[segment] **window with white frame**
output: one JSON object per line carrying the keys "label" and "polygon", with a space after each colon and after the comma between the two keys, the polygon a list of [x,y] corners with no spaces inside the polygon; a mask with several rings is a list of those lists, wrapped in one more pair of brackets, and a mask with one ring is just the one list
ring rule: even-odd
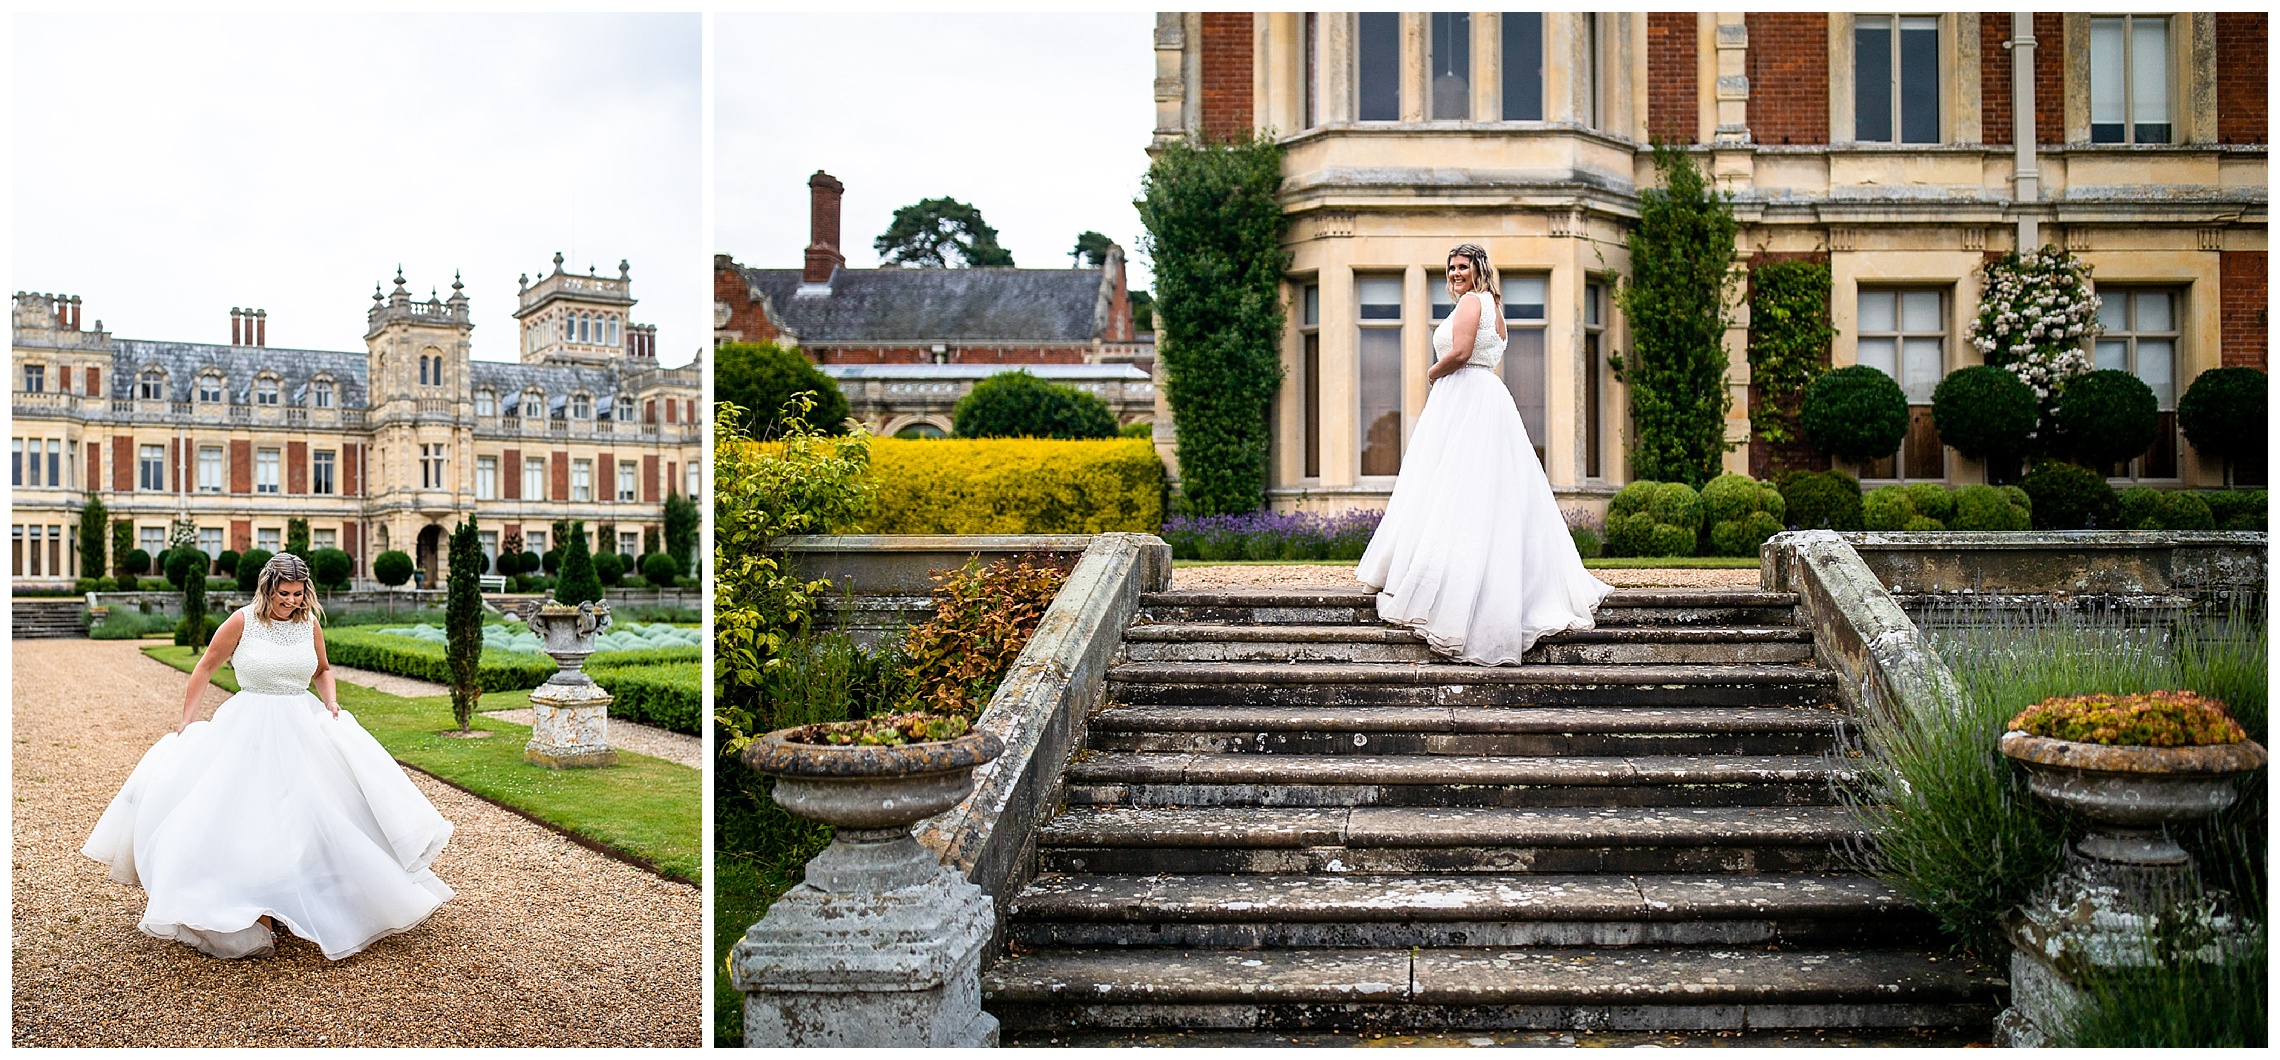
{"label": "window with white frame", "polygon": [[2170,107],[2170,62],[2168,17],[2161,15],[2094,16],[2090,20],[2090,130],[2092,143],[2131,143],[2164,144],[2172,142]]}
{"label": "window with white frame", "polygon": [[639,556],[640,536],[638,531],[630,531],[620,530],[617,534],[617,551],[621,554],[627,556]]}
{"label": "window with white frame", "polygon": [[336,528],[325,528],[311,530],[311,549],[332,549],[337,548],[338,532]]}
{"label": "window with white frame", "polygon": [[311,470],[310,493],[320,495],[330,495],[336,492],[336,452],[331,450],[316,450],[311,455]]}
{"label": "window with white frame", "polygon": [[479,547],[485,560],[484,568],[486,572],[496,573],[496,561],[499,554],[499,533],[495,531],[478,531]]}
{"label": "window with white frame", "polygon": [[1546,429],[1546,336],[1548,279],[1544,276],[1508,275],[1502,279],[1503,308],[1508,341],[1500,370],[1540,463],[1544,460]]}
{"label": "window with white frame", "polygon": [[2093,341],[2096,368],[2129,371],[2153,390],[2159,412],[2159,429],[2148,451],[2120,465],[2101,469],[2110,477],[2134,479],[2174,479],[2179,477],[2176,436],[2177,350],[2181,336],[2180,313],[2183,292],[2172,290],[2102,289],[2099,319],[2104,332]]}
{"label": "window with white frame", "polygon": [[138,398],[145,400],[162,400],[165,395],[165,376],[163,372],[155,369],[142,372],[138,378]]}
{"label": "window with white frame", "polygon": [[335,384],[330,379],[319,379],[314,382],[312,389],[314,406],[321,409],[331,408],[335,407]]}
{"label": "window with white frame", "polygon": [[447,487],[445,455],[446,447],[443,443],[421,444],[420,449],[421,484],[423,489],[443,489]]}
{"label": "window with white frame", "polygon": [[685,466],[684,474],[685,484],[684,496],[692,500],[696,499],[700,496],[701,476],[701,470],[697,463],[691,462]]}
{"label": "window with white frame", "polygon": [[497,397],[495,391],[485,388],[477,391],[474,398],[475,414],[482,417],[489,417],[497,415]]}
{"label": "window with white frame", "polygon": [[275,494],[280,492],[281,451],[277,449],[260,449],[256,451],[255,466],[255,487],[257,493]]}
{"label": "window with white frame", "polygon": [[44,393],[45,374],[44,365],[28,364],[23,367],[23,390],[30,393]]}
{"label": "window with white frame", "polygon": [[589,459],[576,459],[571,462],[571,501],[591,501],[593,497],[592,493],[593,461]]}
{"label": "window with white frame", "polygon": [[620,394],[616,400],[613,418],[615,422],[624,423],[631,423],[634,418],[634,402],[631,396]]}
{"label": "window with white frame", "polygon": [[1356,277],[1356,299],[1358,306],[1359,413],[1362,438],[1359,473],[1366,476],[1391,476],[1399,473],[1402,442],[1403,393],[1402,364],[1402,277],[1397,275]]}
{"label": "window with white frame", "polygon": [[11,443],[11,484],[19,487],[25,485],[25,441],[21,438],[12,438]]}
{"label": "window with white frame", "polygon": [[1900,384],[1910,406],[1909,428],[1899,453],[1863,464],[1862,478],[1913,480],[1940,480],[1946,478],[1945,451],[1933,425],[1930,405],[1933,393],[1944,374],[1947,339],[1946,291],[1942,289],[1861,288],[1858,298],[1856,362],[1882,371]]}
{"label": "window with white frame", "polygon": [[1401,119],[1400,53],[1401,49],[1400,14],[1389,13],[1360,13],[1356,15],[1356,116],[1360,121],[1397,121]]}
{"label": "window with white frame", "polygon": [[1464,13],[1433,12],[1429,14],[1429,118],[1440,120],[1462,120],[1471,118],[1471,15]]}
{"label": "window with white frame", "polygon": [[281,549],[281,529],[273,528],[257,528],[255,532],[256,536],[256,547],[262,550],[274,553]]}
{"label": "window with white frame", "polygon": [[1854,48],[1855,140],[1861,142],[1902,143],[1939,143],[1939,16],[1931,15],[1860,14],[1854,17]]}
{"label": "window with white frame", "polygon": [[548,549],[548,531],[538,530],[529,530],[524,532],[525,542],[525,551],[543,555]]}
{"label": "window with white frame", "polygon": [[199,550],[205,554],[210,561],[215,560],[224,549],[224,530],[220,527],[202,527],[197,530]]}
{"label": "window with white frame", "polygon": [[145,491],[165,491],[165,480],[166,447],[162,445],[141,445],[138,451],[138,489]]}
{"label": "window with white frame", "polygon": [[478,456],[476,460],[475,483],[475,494],[477,500],[491,500],[497,498],[498,456]]}
{"label": "window with white frame", "polygon": [[547,479],[547,466],[544,458],[530,457],[524,459],[522,472],[523,478],[522,499],[529,501],[540,501],[548,498]]}
{"label": "window with white frame", "polygon": [[63,442],[57,439],[48,439],[46,443],[47,455],[47,484],[52,487],[58,487],[66,485],[62,477],[63,473],[61,459]]}
{"label": "window with white frame", "polygon": [[202,403],[221,403],[224,399],[224,380],[218,372],[205,372],[198,377],[196,400]]}
{"label": "window with white frame", "polygon": [[1500,19],[1502,121],[1539,121],[1544,119],[1544,79],[1543,14],[1504,12]]}
{"label": "window with white frame", "polygon": [[1587,478],[1603,477],[1602,439],[1602,377],[1606,348],[1606,331],[1609,315],[1605,286],[1599,283],[1587,282],[1584,289],[1583,404],[1583,443],[1584,473]]}
{"label": "window with white frame", "polygon": [[147,527],[138,527],[139,549],[149,555],[154,560],[159,552],[166,548],[166,529],[162,527]]}
{"label": "window with white frame", "polygon": [[279,404],[279,381],[274,377],[264,377],[257,380],[255,386],[255,401],[257,405],[275,406]]}
{"label": "window with white frame", "polygon": [[218,446],[199,447],[197,458],[197,488],[199,492],[220,493],[225,489],[225,454],[223,448]]}
{"label": "window with white frame", "polygon": [[570,401],[570,414],[571,418],[583,420],[591,418],[592,410],[592,400],[589,394],[581,392],[572,394]]}
{"label": "window with white frame", "polygon": [[629,460],[622,460],[617,463],[617,470],[615,478],[616,500],[620,502],[632,502],[636,500],[636,490],[638,471],[637,462]]}

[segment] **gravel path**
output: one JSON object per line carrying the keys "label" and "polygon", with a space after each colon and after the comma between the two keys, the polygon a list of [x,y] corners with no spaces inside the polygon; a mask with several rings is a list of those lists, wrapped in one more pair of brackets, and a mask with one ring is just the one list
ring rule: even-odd
{"label": "gravel path", "polygon": [[359,669],[335,664],[331,668],[337,680],[346,681],[399,697],[415,698],[446,695],[451,693],[448,685],[376,671]]}
{"label": "gravel path", "polygon": [[[1198,566],[1175,568],[1172,580],[1173,590],[1276,588],[1363,588],[1354,578],[1350,565],[1231,565],[1227,566]],[[1757,568],[1724,569],[1653,569],[1603,569],[1590,572],[1610,586],[1630,587],[1756,588],[1760,583]]]}
{"label": "gravel path", "polygon": [[[536,825],[415,772],[411,779],[458,830],[433,867],[459,893],[425,924],[341,962],[326,962],[312,944],[286,935],[272,957],[224,962],[140,933],[135,926],[145,902],[141,890],[114,883],[78,848],[141,754],[176,721],[185,675],[140,653],[136,641],[13,641],[13,1041],[14,1046],[699,1046],[702,1042],[700,893],[577,846]],[[226,697],[214,690],[207,710]]]}
{"label": "gravel path", "polygon": [[[658,758],[696,769],[703,769],[702,743],[698,737],[611,717],[607,723],[608,744],[615,749]],[[527,726],[535,724],[535,710],[531,708],[482,712],[483,716]]]}

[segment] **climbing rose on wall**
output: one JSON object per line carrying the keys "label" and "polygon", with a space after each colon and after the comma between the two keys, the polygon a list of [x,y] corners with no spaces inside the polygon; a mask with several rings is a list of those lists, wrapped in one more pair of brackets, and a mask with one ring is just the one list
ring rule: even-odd
{"label": "climbing rose on wall", "polygon": [[2054,400],[2070,380],[2095,368],[2083,341],[2103,331],[2096,319],[2100,300],[2091,287],[2089,268],[2072,255],[2047,245],[2039,250],[2007,255],[1986,265],[1979,314],[1971,329],[1971,339],[1987,364],[2007,367],[2035,392],[2047,427]]}

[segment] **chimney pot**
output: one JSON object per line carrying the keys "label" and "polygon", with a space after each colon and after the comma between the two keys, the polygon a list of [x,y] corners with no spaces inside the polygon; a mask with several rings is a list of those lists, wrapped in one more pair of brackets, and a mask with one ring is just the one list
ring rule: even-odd
{"label": "chimney pot", "polygon": [[266,309],[256,310],[256,325],[255,346],[266,347]]}
{"label": "chimney pot", "polygon": [[241,331],[242,311],[237,307],[232,307],[230,314],[231,318],[231,345],[239,346],[244,344]]}
{"label": "chimney pot", "polygon": [[840,181],[819,169],[808,181],[811,192],[811,243],[806,249],[802,280],[806,283],[827,283],[836,269],[844,265],[846,259],[839,249],[841,202],[844,186]]}

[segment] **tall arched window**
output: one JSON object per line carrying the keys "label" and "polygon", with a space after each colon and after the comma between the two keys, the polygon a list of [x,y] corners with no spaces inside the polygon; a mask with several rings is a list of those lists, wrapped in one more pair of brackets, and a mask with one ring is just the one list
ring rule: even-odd
{"label": "tall arched window", "polygon": [[609,318],[609,332],[607,340],[607,344],[613,347],[620,345],[620,321],[614,316]]}
{"label": "tall arched window", "polygon": [[313,395],[315,407],[320,408],[334,408],[334,383],[328,379],[319,379],[313,385]]}
{"label": "tall arched window", "polygon": [[590,317],[581,314],[578,319],[578,341],[583,342],[589,341],[591,324]]}

